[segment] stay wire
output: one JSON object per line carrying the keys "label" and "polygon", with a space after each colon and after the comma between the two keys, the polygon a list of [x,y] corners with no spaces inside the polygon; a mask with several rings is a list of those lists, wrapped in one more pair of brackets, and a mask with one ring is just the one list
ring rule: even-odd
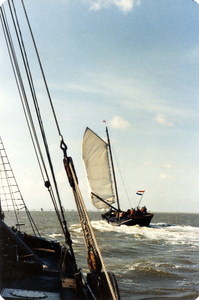
{"label": "stay wire", "polygon": [[[29,66],[26,52],[25,47],[23,43],[23,40],[16,12],[13,0],[12,3],[14,11],[14,16],[12,10],[10,3],[10,0],[8,0],[9,7],[13,22],[17,38],[21,53],[25,69],[33,100],[36,99],[36,95],[32,78]],[[27,96],[24,99],[25,105],[29,120],[30,120],[32,131],[33,129],[34,136],[39,154],[41,159],[44,170],[45,173],[48,180],[49,180],[46,167],[45,168],[45,164],[40,146],[37,135],[29,104]],[[43,177],[43,178],[45,182],[44,175]],[[14,18],[15,15],[15,20]]]}
{"label": "stay wire", "polygon": [[[49,149],[43,125],[41,116],[37,99],[31,74],[26,53],[20,28],[17,18],[16,12],[15,10],[15,15],[17,22],[19,31],[24,53],[25,53],[23,57],[25,57],[24,61],[24,65],[28,68],[26,68],[27,72],[27,76],[29,79],[30,88],[32,93],[33,100],[39,124],[47,156],[55,189],[62,217],[62,221],[61,225],[65,236],[66,241],[70,248],[71,249],[72,242],[70,238],[70,234],[67,227],[67,222],[66,222],[61,201],[57,184],[54,171]],[[29,28],[30,29],[31,35],[39,63],[40,66],[47,91],[48,95],[50,96],[43,70],[39,56],[36,46],[36,45],[32,32],[23,1],[22,2],[23,6]],[[58,219],[61,220],[55,200],[54,195],[53,196],[53,201],[57,215],[58,215]],[[51,97],[50,99],[51,105],[54,114],[55,120],[56,118],[55,113],[52,104]],[[50,190],[52,195],[53,191],[51,185],[50,184],[49,192]],[[57,120],[56,119],[57,126],[58,128],[59,129]],[[13,0],[12,0],[13,6],[14,8],[14,4]],[[48,178],[48,182],[50,182],[49,177]],[[59,131],[58,129],[58,131],[60,135],[60,129]],[[75,269],[76,267],[76,262],[75,264]],[[75,258],[74,261],[75,263]]]}
{"label": "stay wire", "polygon": [[57,128],[59,135],[60,137],[61,135],[61,133],[58,122],[55,112],[51,97],[48,86],[44,72],[43,68],[38,51],[34,37],[29,20],[26,10],[23,0],[21,0],[24,11],[29,28],[32,38],[33,43],[34,45],[38,60],[42,74],[44,82],[49,99],[51,107],[54,117]]}
{"label": "stay wire", "polygon": [[[17,86],[22,105],[27,123],[31,138],[33,145],[37,158],[41,173],[44,181],[45,181],[44,175],[42,170],[37,151],[31,130],[32,125],[33,127],[33,122],[31,119],[31,114],[29,114],[29,120],[28,118],[24,102],[26,101],[22,99],[27,99],[27,98],[20,71],[19,66],[17,59],[15,50],[10,31],[8,24],[4,7],[3,5],[0,7],[1,11],[1,16],[0,14],[2,26],[6,43],[10,59],[13,71]],[[59,218],[59,219],[62,226],[62,222],[59,216],[57,217]],[[51,197],[52,198],[54,197],[50,191]],[[26,106],[26,107],[28,111],[28,107]],[[34,126],[33,129],[34,131]]]}
{"label": "stay wire", "polygon": [[[11,63],[13,68],[14,73],[22,104],[29,129],[29,130],[35,151],[37,157],[41,172],[44,181],[45,183],[45,179],[44,176],[38,156],[33,137],[30,127],[31,126],[37,146],[43,165],[48,180],[49,182],[49,177],[46,169],[40,146],[38,140],[36,132],[30,110],[24,86],[16,56],[16,52],[15,52],[13,43],[11,37],[10,31],[8,29],[8,25],[4,19],[4,21],[5,27],[7,32],[7,36],[6,40],[7,46],[9,50],[9,54],[11,59]],[[59,220],[62,228],[63,232],[65,232],[63,227],[61,218],[60,218],[54,195],[52,190],[50,188],[49,192],[57,214]],[[17,36],[21,51],[22,55],[24,61],[24,57],[17,30],[14,18],[12,12],[11,7],[9,4],[10,11],[11,9],[11,14]],[[23,64],[27,67],[26,63]],[[10,46],[10,48],[9,49],[8,42]],[[20,92],[20,87],[21,89],[22,92]],[[11,58],[11,54],[12,56],[14,58]],[[5,9],[4,12],[5,14]],[[17,79],[18,76],[18,81]],[[30,84],[30,79],[29,82]]]}
{"label": "stay wire", "polygon": [[132,207],[132,206],[129,195],[127,189],[124,179],[123,175],[122,174],[120,166],[118,160],[116,153],[114,150],[114,146],[112,146],[112,151],[113,149],[115,159],[119,172],[124,188],[126,194],[130,207]]}
{"label": "stay wire", "polygon": [[[63,220],[63,222],[66,232],[67,236],[69,237],[69,233],[67,227],[66,222],[60,197],[56,180],[52,163],[48,146],[42,121],[40,114],[38,103],[35,100],[35,106],[37,113],[38,119],[40,126],[41,131],[48,159],[51,172],[53,179],[54,184],[57,195],[58,200],[60,207],[61,212]],[[45,76],[39,55],[34,37],[30,24],[28,17],[23,0],[21,0],[24,11],[29,28],[31,35],[32,39],[35,49],[43,78],[46,89],[51,107],[55,121],[58,131],[60,137],[61,136],[61,132],[59,127],[52,101],[50,94]],[[69,242],[69,243],[73,243],[70,240],[69,238]]]}
{"label": "stay wire", "polygon": [[[53,167],[49,149],[42,120],[36,95],[35,91],[34,93],[34,97],[33,98],[36,112],[43,140],[46,151],[47,156],[51,172],[58,200],[63,220],[64,226],[65,224],[65,219],[62,207],[61,201],[57,184]],[[50,94],[46,80],[41,62],[32,31],[27,14],[23,0],[21,0],[22,4],[26,18],[31,35],[31,36],[34,46],[39,64],[42,74],[44,82],[47,92],[51,105],[51,106],[53,113],[57,126],[59,134],[60,135],[61,134],[59,128],[52,102],[50,95]],[[28,67],[31,79],[32,85],[32,89],[33,87],[33,82],[30,70]]]}
{"label": "stay wire", "polygon": [[[18,62],[17,61],[16,53],[14,47],[11,36],[8,24],[4,7],[2,4],[1,11],[1,20],[4,34],[8,51],[12,67],[18,90],[19,94],[22,104],[28,126],[30,132],[31,134],[30,128],[30,124],[29,124],[27,115],[23,101],[23,98],[27,98],[21,75]],[[31,135],[31,136],[33,143],[35,149],[36,149],[35,146],[32,134]],[[43,173],[41,168],[40,167],[42,174],[43,177]]]}
{"label": "stay wire", "polygon": [[[1,9],[0,19],[1,19],[2,26],[6,43],[10,59],[13,71],[19,93],[21,99],[22,101],[22,95],[20,90],[19,83],[17,79],[17,76],[16,71],[14,66],[14,62],[12,58],[11,49],[12,47],[12,52],[13,50],[14,52],[13,44],[12,42],[10,33],[6,16],[4,7],[3,5],[0,9]],[[35,229],[40,237],[40,234],[36,225],[26,205],[20,192],[21,197],[27,214],[29,220],[34,234],[36,235],[35,233]],[[16,62],[16,55],[13,53],[15,57],[15,64]],[[27,116],[25,114],[26,118],[27,120]],[[30,126],[28,122],[28,127]],[[10,43],[10,48],[9,46]],[[22,103],[23,105],[23,102]],[[23,108],[24,110],[24,107]]]}
{"label": "stay wire", "polygon": [[[36,147],[31,129],[33,122],[31,118],[31,116],[28,112],[28,107],[25,108],[25,100],[22,99],[27,99],[27,97],[23,83],[19,66],[17,59],[16,54],[12,40],[8,24],[4,7],[2,4],[1,10],[2,18],[1,20],[7,47],[12,67],[17,86],[23,109],[28,127],[33,145],[36,155],[43,180],[45,181],[43,172]],[[29,117],[28,119],[27,113],[28,113]],[[27,108],[27,112],[26,111]]]}

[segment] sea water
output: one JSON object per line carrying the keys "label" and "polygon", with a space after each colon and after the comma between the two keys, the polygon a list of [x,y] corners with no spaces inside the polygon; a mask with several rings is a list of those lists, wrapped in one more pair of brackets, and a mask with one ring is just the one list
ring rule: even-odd
{"label": "sea water", "polygon": [[[195,300],[199,295],[199,214],[163,213],[156,213],[149,227],[141,227],[137,226],[129,227],[125,226],[115,227],[101,220],[100,212],[89,212],[89,217],[95,233],[107,270],[113,272],[116,276],[122,300],[134,299],[132,300],[151,299],[159,300],[162,299],[172,299]],[[65,211],[66,217],[67,225],[70,232],[78,267],[86,273],[88,272],[86,256],[86,249],[78,216],[76,211]],[[64,243],[64,237],[54,211],[33,211],[31,214],[42,236],[57,239],[60,243]],[[21,218],[21,222],[26,224],[21,230],[31,233],[26,217],[22,211]],[[7,212],[5,221],[13,225],[13,216],[12,212]]]}

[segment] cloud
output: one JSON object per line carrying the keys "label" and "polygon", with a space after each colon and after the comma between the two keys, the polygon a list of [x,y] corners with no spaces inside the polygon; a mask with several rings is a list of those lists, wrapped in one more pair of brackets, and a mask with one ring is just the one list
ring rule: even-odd
{"label": "cloud", "polygon": [[[97,11],[103,8],[107,8],[111,6],[112,5],[116,6],[117,8],[125,13],[126,13],[132,10],[136,0],[99,0],[95,1],[89,1],[90,3],[90,9],[93,10]],[[141,1],[137,1],[139,5],[140,2]]]}
{"label": "cloud", "polygon": [[[175,105],[175,103],[171,103],[165,100],[154,97],[154,92],[149,85],[145,81],[143,89],[143,83],[138,79],[129,79],[122,78],[117,75],[108,73],[103,73],[87,72],[85,77],[85,72],[83,75],[80,73],[78,81],[72,82],[65,82],[59,83],[51,82],[50,87],[60,91],[69,91],[85,93],[96,95],[102,95],[110,98],[115,100],[124,108],[130,110],[134,112],[140,111],[154,114],[157,114],[156,121],[160,124],[168,126],[173,126],[174,124],[166,119],[165,115],[169,115],[178,122],[188,120],[197,120],[198,116],[196,112],[190,107],[180,107]],[[160,111],[165,113],[164,114],[159,113]],[[147,98],[150,101],[146,101]]]}
{"label": "cloud", "polygon": [[130,123],[126,120],[122,118],[119,116],[114,116],[112,120],[110,122],[111,127],[115,128],[116,129],[120,129],[124,130],[128,128],[129,126],[130,128]]}
{"label": "cloud", "polygon": [[164,173],[160,173],[159,178],[162,180],[166,179],[173,180],[174,178],[170,176],[169,175]]}
{"label": "cloud", "polygon": [[167,169],[172,169],[174,167],[170,164],[164,164],[161,166]]}
{"label": "cloud", "polygon": [[172,126],[175,125],[171,122],[168,122],[164,114],[159,114],[155,117],[155,121],[161,125],[168,126]]}

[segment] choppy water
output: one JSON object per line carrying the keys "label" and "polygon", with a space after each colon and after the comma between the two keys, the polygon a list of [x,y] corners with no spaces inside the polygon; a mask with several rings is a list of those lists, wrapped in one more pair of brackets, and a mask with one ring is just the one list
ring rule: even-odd
{"label": "choppy water", "polygon": [[[150,299],[186,299],[195,300],[199,295],[199,214],[180,214],[156,213],[152,221],[151,226],[147,228],[138,226],[128,227],[125,226],[117,227],[112,226],[101,220],[99,212],[88,212],[104,259],[107,270],[114,272],[116,276],[118,283],[122,300],[133,299],[133,300]],[[77,213],[75,212],[66,212],[66,216],[68,227],[70,231],[76,256],[78,267],[80,267],[86,272],[88,272],[86,257],[86,252]],[[48,237],[55,238],[61,242],[65,242],[54,212],[45,211],[40,213],[35,211],[31,213],[42,235]],[[6,220],[12,225],[13,220],[11,212],[6,214]],[[23,215],[22,222],[26,222],[26,217]],[[28,232],[29,228],[22,228],[24,231]]]}

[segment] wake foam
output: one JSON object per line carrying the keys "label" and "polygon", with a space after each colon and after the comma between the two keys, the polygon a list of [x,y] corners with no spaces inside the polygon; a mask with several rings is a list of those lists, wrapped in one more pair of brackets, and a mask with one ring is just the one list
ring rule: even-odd
{"label": "wake foam", "polygon": [[127,226],[123,225],[119,226],[113,226],[105,221],[102,220],[98,221],[92,221],[91,223],[94,229],[101,232],[116,232],[114,233],[122,234],[127,238],[131,236],[137,239],[142,239],[159,241],[163,241],[164,243],[190,245],[199,246],[199,227],[185,226],[181,226],[173,224],[161,223],[152,224],[148,227],[140,227],[139,225],[131,226]]}

